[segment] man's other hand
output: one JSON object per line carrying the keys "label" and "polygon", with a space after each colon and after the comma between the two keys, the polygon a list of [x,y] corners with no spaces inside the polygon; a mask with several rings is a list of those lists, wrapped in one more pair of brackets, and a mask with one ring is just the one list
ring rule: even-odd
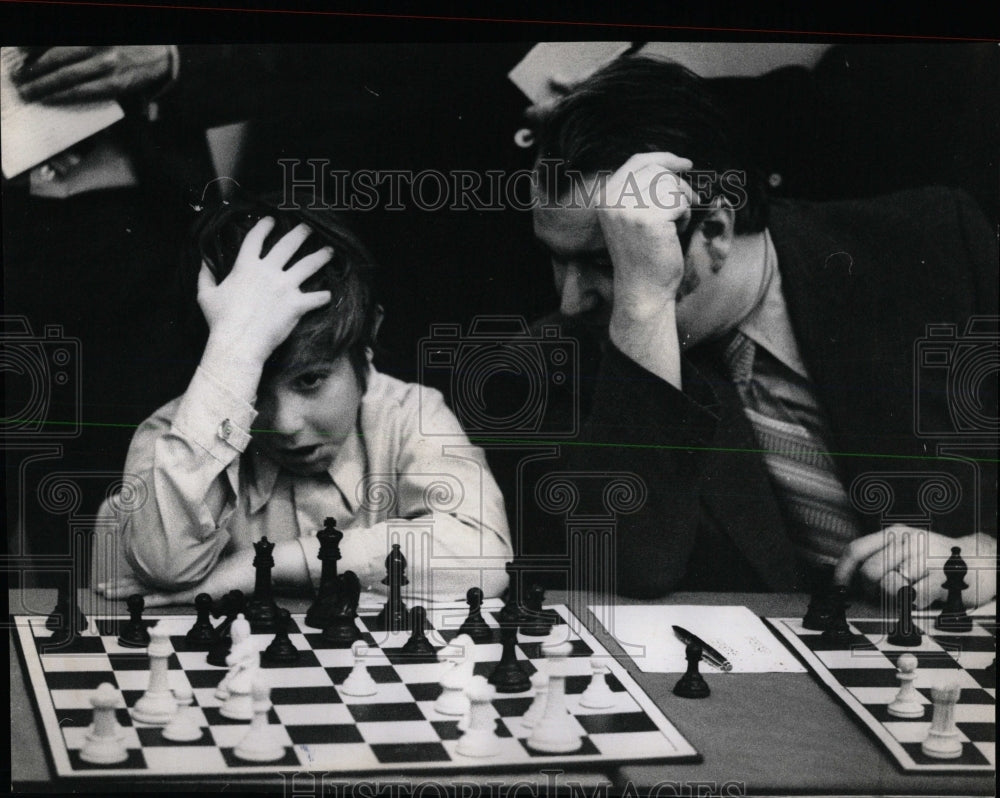
{"label": "man's other hand", "polygon": [[959,538],[950,538],[940,534],[903,525],[893,525],[881,531],[858,538],[848,546],[835,569],[834,580],[835,584],[848,584],[856,576],[868,592],[893,597],[900,587],[909,584],[916,590],[917,609],[925,609],[934,602],[946,599],[944,565],[955,546],[961,547],[961,555],[969,569],[964,581],[970,586],[963,594],[963,602],[970,609],[992,600],[996,594],[996,539],[982,533]]}

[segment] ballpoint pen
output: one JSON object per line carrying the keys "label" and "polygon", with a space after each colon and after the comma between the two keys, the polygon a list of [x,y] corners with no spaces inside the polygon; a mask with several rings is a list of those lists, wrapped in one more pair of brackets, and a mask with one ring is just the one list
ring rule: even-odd
{"label": "ballpoint pen", "polygon": [[702,650],[702,658],[710,664],[726,673],[732,671],[732,664],[718,651],[695,635],[679,626],[673,625],[672,629],[679,640],[686,645],[693,643],[698,644]]}

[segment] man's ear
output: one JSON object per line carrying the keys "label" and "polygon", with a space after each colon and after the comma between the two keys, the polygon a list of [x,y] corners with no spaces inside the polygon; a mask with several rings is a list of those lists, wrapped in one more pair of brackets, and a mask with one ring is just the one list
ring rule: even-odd
{"label": "man's ear", "polygon": [[724,198],[718,197],[713,200],[709,209],[700,222],[696,232],[702,240],[702,245],[710,256],[713,264],[713,271],[718,271],[730,253],[735,235],[735,211]]}

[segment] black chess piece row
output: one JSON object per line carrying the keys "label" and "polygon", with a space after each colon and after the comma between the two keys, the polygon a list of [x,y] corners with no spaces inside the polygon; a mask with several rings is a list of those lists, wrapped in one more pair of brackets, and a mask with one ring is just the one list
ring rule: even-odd
{"label": "black chess piece row", "polygon": [[[848,588],[842,584],[823,587],[813,594],[802,622],[803,628],[823,632],[823,640],[833,643],[842,643],[850,639],[852,635],[846,616]],[[968,616],[962,597],[962,591],[968,587],[964,579],[968,571],[967,565],[961,557],[961,548],[956,546],[951,548],[951,555],[943,567],[946,577],[943,586],[948,593],[943,609],[935,620],[935,628],[942,631],[967,632],[972,629],[972,619]],[[923,633],[913,620],[917,594],[913,585],[903,585],[897,590],[896,599],[898,614],[895,621],[889,630],[887,640],[890,644],[902,647],[917,647],[922,643]]]}
{"label": "black chess piece row", "polygon": [[509,577],[509,583],[505,605],[498,614],[497,619],[501,629],[510,626],[514,627],[523,635],[531,637],[544,637],[550,634],[553,626],[561,623],[560,617],[554,611],[542,610],[545,594],[544,590],[540,585],[532,584],[528,590],[526,598],[521,599],[521,576],[522,566],[514,562],[508,562],[505,567]]}

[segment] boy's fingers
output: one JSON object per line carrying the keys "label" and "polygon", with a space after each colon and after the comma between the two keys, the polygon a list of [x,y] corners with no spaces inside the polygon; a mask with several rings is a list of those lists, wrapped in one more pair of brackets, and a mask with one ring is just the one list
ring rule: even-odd
{"label": "boy's fingers", "polygon": [[301,306],[305,312],[327,305],[332,299],[331,291],[323,290],[321,291],[302,292]]}
{"label": "boy's fingers", "polygon": [[306,224],[299,224],[280,239],[267,254],[264,260],[273,265],[284,267],[299,248],[311,234],[311,230]]}
{"label": "boy's fingers", "polygon": [[334,254],[333,249],[327,246],[297,261],[286,270],[289,278],[299,285],[322,268],[327,263],[331,260]]}
{"label": "boy's fingers", "polygon": [[234,269],[241,261],[240,255],[247,251],[255,258],[259,258],[266,238],[273,228],[275,223],[274,219],[270,217],[264,217],[254,225],[245,237],[235,264]]}

